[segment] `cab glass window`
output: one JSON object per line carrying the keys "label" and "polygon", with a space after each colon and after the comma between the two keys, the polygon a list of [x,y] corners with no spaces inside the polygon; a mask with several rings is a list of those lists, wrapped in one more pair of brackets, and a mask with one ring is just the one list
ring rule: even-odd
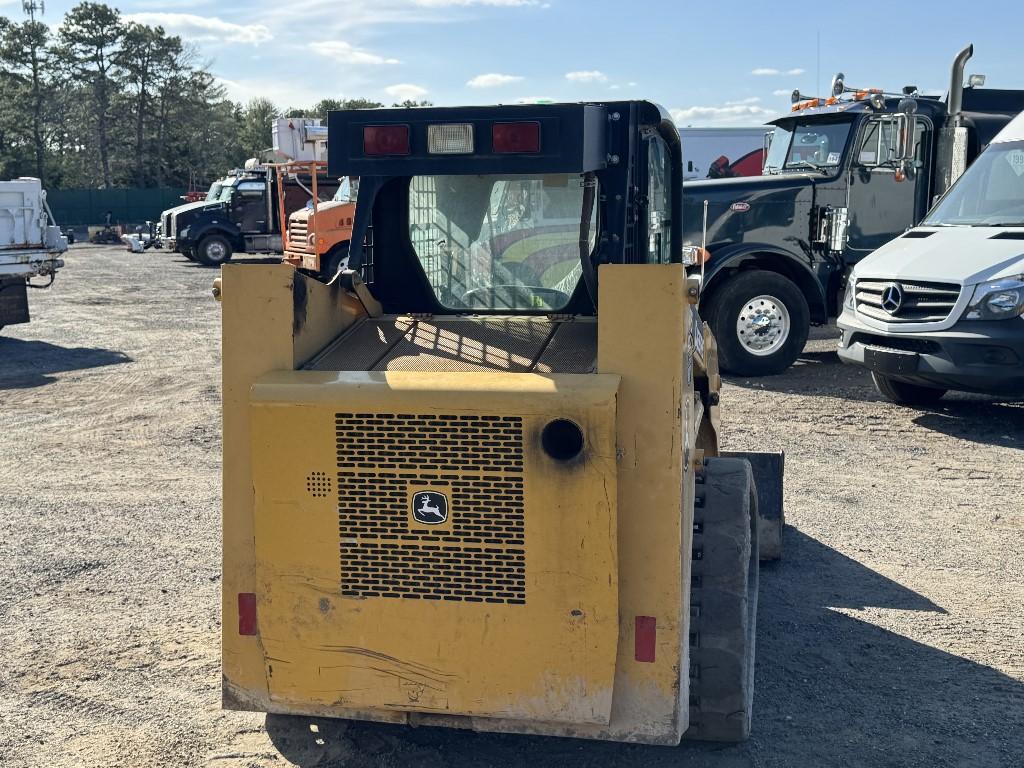
{"label": "cab glass window", "polygon": [[648,263],[668,263],[670,259],[670,218],[671,214],[670,155],[667,145],[660,137],[653,137],[648,144],[648,236],[649,242]]}
{"label": "cab glass window", "polygon": [[258,182],[240,182],[237,187],[238,193],[244,198],[257,198],[263,196],[265,189],[265,184]]}
{"label": "cab glass window", "polygon": [[[582,275],[579,240],[584,207],[584,178],[578,174],[548,174],[544,175],[420,176],[411,179],[409,198],[409,239],[439,303],[451,310],[551,312],[565,308]],[[589,249],[592,253],[597,237],[596,203],[589,215]]]}

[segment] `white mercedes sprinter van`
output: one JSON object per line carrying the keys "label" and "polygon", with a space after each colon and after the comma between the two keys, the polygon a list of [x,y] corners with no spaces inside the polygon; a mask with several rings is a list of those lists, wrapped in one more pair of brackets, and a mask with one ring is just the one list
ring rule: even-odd
{"label": "white mercedes sprinter van", "polygon": [[1024,112],[1012,120],[937,203],[922,222],[858,263],[850,276],[838,325],[841,332],[838,354],[843,361],[870,368],[875,386],[882,395],[898,404],[919,405],[934,403],[949,390],[1024,396]]}

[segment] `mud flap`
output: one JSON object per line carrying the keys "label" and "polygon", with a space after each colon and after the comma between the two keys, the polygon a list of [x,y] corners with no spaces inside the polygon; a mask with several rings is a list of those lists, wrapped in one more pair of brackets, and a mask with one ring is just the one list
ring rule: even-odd
{"label": "mud flap", "polygon": [[26,283],[22,277],[12,280],[0,280],[0,326],[29,322],[29,314]]}
{"label": "mud flap", "polygon": [[751,465],[756,485],[758,501],[760,560],[779,560],[782,555],[782,533],[785,523],[783,498],[784,482],[784,452],[773,453],[751,452],[734,452],[722,451],[721,456],[747,459]]}

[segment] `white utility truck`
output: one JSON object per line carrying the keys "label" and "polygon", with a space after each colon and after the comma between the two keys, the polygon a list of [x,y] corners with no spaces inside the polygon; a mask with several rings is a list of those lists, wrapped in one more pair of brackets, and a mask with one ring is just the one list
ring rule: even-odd
{"label": "white utility truck", "polygon": [[870,368],[878,392],[890,400],[906,405],[927,405],[939,400],[948,389],[1015,396],[1024,395],[1024,116],[1023,112],[1007,124],[920,223],[858,263],[850,278],[839,323],[841,334],[838,353],[842,361]]}
{"label": "white utility truck", "polygon": [[67,239],[55,224],[39,179],[28,177],[0,182],[0,327],[29,321],[27,288],[46,288],[53,283],[57,270],[65,264],[58,256],[68,249]]}

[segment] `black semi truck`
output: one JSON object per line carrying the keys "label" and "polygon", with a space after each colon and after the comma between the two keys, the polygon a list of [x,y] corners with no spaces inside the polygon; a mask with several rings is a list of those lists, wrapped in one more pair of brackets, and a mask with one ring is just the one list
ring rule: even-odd
{"label": "black semi truck", "polygon": [[965,87],[964,68],[974,49],[969,45],[954,60],[949,93],[945,99],[922,96],[910,85],[900,95],[847,87],[842,75],[836,75],[829,98],[805,98],[795,91],[791,113],[771,123],[763,176],[684,183],[684,243],[695,245],[704,241],[711,258],[706,262],[701,311],[717,338],[722,370],[748,376],[778,373],[789,367],[801,353],[811,325],[823,324],[838,314],[847,276],[857,261],[917,223],[941,194],[1013,116],[1024,109],[1024,91],[978,88],[983,79],[975,75]]}
{"label": "black semi truck", "polygon": [[[275,166],[251,163],[246,168],[234,170],[213,184],[205,200],[175,207],[162,212],[158,237],[161,246],[207,266],[218,266],[228,261],[234,253],[261,254],[280,254],[282,250],[282,229]],[[312,180],[309,174],[289,174],[283,185],[285,217],[307,205],[312,196]],[[321,173],[317,179],[317,194],[324,200],[330,200],[337,189],[338,182]]]}

